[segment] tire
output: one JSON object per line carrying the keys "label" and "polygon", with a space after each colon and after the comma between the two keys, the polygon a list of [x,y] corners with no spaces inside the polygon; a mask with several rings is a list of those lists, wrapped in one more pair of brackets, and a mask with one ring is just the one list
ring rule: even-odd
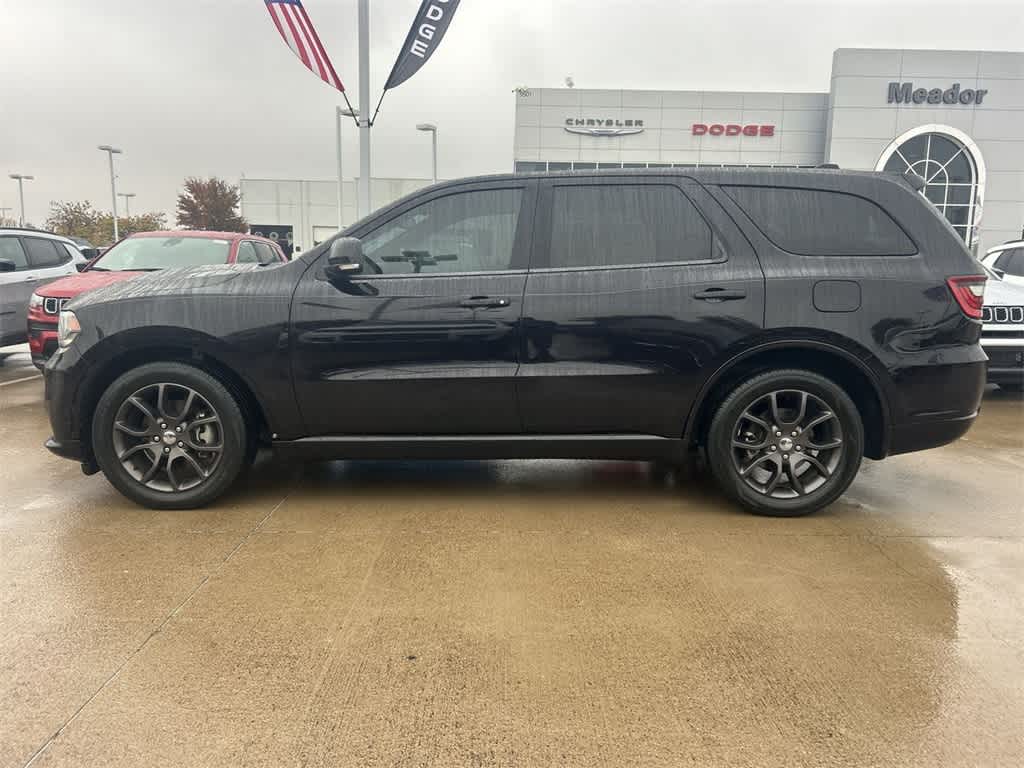
{"label": "tire", "polygon": [[238,401],[218,379],[191,365],[175,362],[158,362],[144,365],[124,373],[107,388],[96,407],[92,424],[92,444],[97,463],[111,484],[135,503],[154,509],[190,509],[207,505],[228,490],[247,463],[253,442],[249,437],[246,421]]}
{"label": "tire", "polygon": [[831,504],[847,489],[859,470],[864,444],[863,424],[856,406],[844,390],[824,376],[806,370],[788,369],[761,374],[738,386],[718,407],[711,424],[707,442],[707,452],[713,474],[725,493],[754,514],[781,517],[795,517],[812,513]]}

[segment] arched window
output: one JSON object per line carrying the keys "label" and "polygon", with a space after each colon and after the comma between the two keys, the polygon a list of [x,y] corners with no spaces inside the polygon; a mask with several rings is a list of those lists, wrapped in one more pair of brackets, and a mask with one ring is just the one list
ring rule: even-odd
{"label": "arched window", "polygon": [[975,230],[980,220],[981,202],[984,180],[984,168],[976,144],[965,134],[948,126],[926,125],[909,131],[892,142],[883,153],[876,169],[901,173],[910,170],[925,179],[926,185],[921,192],[941,211],[969,246],[975,241]]}

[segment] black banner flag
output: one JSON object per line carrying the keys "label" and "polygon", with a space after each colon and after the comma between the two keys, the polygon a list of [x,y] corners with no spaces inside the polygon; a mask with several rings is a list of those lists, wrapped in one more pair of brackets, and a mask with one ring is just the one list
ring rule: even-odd
{"label": "black banner flag", "polygon": [[384,90],[392,89],[403,83],[415,74],[426,62],[439,46],[459,4],[459,0],[422,0],[419,10],[388,79]]}

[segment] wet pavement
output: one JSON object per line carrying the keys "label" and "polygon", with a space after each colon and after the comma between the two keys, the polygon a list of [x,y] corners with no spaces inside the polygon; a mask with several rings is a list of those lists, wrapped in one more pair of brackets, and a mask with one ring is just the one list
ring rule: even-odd
{"label": "wet pavement", "polygon": [[641,766],[1020,766],[1024,759],[1024,400],[995,391],[988,394],[981,419],[964,440],[943,449],[868,464],[842,501],[810,519],[776,520],[746,516],[725,502],[706,478],[663,477],[641,464],[584,462],[402,463],[327,463],[298,467],[264,459],[238,490],[209,510],[158,513],[132,506],[104,481],[46,453],[42,387],[22,351],[0,368],[0,766],[286,765]]}

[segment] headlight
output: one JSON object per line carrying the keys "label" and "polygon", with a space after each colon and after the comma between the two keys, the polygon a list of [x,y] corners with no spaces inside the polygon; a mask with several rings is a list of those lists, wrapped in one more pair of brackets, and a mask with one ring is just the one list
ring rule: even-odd
{"label": "headlight", "polygon": [[37,308],[42,306],[44,302],[44,298],[33,292],[29,301],[29,308]]}
{"label": "headlight", "polygon": [[67,310],[60,312],[58,323],[58,345],[62,348],[66,348],[70,346],[81,332],[81,326],[74,312]]}

